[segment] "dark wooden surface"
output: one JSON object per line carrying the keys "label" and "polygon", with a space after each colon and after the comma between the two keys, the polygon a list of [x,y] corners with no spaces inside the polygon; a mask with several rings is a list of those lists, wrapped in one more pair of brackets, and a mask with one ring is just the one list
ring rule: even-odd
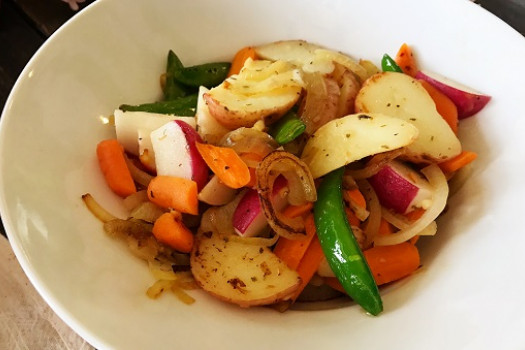
{"label": "dark wooden surface", "polygon": [[[1,111],[13,85],[27,62],[35,52],[55,30],[77,12],[71,10],[68,4],[60,0],[0,0],[0,109]],[[525,0],[477,0],[476,3],[498,16],[522,34],[525,35]],[[89,4],[96,0],[87,0],[80,5],[80,10]],[[5,234],[0,217],[0,234]]]}

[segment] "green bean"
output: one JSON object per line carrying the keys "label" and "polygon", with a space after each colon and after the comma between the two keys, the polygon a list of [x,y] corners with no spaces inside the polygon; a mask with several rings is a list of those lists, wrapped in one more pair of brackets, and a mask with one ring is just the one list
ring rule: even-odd
{"label": "green bean", "polygon": [[153,113],[170,114],[181,116],[193,116],[195,115],[197,100],[197,94],[192,94],[187,96],[168,101],[162,101],[137,105],[133,105],[123,104],[118,108],[124,111],[141,111]]}
{"label": "green bean", "polygon": [[175,80],[185,85],[193,87],[206,86],[204,87],[211,88],[217,86],[226,79],[231,64],[227,62],[216,62],[214,63],[208,63],[184,68],[175,71],[174,76]]}

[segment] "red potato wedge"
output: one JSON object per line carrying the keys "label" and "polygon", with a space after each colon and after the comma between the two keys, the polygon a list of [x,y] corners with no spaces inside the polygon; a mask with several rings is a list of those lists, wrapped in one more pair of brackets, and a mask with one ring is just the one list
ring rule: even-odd
{"label": "red potato wedge", "polygon": [[198,233],[190,260],[192,273],[199,286],[208,293],[222,300],[244,307],[272,304],[290,298],[299,287],[301,283],[301,279],[297,272],[291,269],[272,252],[269,248],[246,243],[213,233]]}
{"label": "red potato wedge", "polygon": [[435,73],[431,73],[426,71],[420,71],[415,75],[416,79],[420,79],[426,81],[444,94],[452,100],[458,109],[458,118],[463,119],[471,116],[477,113],[483,109],[491,99],[491,96],[476,92],[467,87]]}
{"label": "red potato wedge", "polygon": [[209,91],[206,87],[200,86],[199,91],[198,99],[195,118],[196,124],[196,129],[200,136],[204,142],[213,144],[217,145],[223,136],[231,131],[216,120],[211,114],[208,106],[204,98],[204,94],[205,94]]}
{"label": "red potato wedge", "polygon": [[274,62],[248,59],[240,73],[230,77],[224,82],[203,95],[211,115],[223,126],[230,129],[253,126],[258,121],[263,119],[268,125],[277,120],[293,106],[299,98],[304,84],[299,70],[289,63],[282,61]]}

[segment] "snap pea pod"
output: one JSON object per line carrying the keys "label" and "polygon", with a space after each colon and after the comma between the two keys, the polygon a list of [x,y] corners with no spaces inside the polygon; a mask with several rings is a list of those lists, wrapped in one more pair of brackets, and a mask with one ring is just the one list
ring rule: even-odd
{"label": "snap pea pod", "polygon": [[384,54],[381,63],[382,68],[383,72],[396,72],[403,73],[402,69],[398,66],[394,59],[391,58],[388,54]]}
{"label": "snap pea pod", "polygon": [[318,198],[314,206],[314,216],[317,232],[323,251],[332,270],[350,297],[368,312],[373,315],[378,315],[383,309],[380,294],[369,267],[352,232],[344,211],[342,192],[342,179],[344,171],[344,167],[333,171],[324,177],[318,190]]}
{"label": "snap pea pod", "polygon": [[231,65],[229,62],[217,62],[213,63],[208,63],[184,68],[175,71],[174,76],[175,80],[185,85],[193,87],[206,86],[204,87],[211,88],[218,85],[223,82],[226,78]]}
{"label": "snap pea pod", "polygon": [[277,122],[273,124],[270,130],[270,134],[275,140],[278,144],[282,145],[288,143],[292,141],[299,136],[304,132],[306,128],[306,124],[300,119],[294,111],[290,111]]}
{"label": "snap pea pod", "polygon": [[175,53],[171,50],[169,50],[167,58],[166,77],[166,81],[164,89],[164,99],[168,101],[176,99],[180,97],[184,97],[190,93],[189,89],[181,84],[175,80],[175,75],[179,70],[184,69],[183,64]]}
{"label": "snap pea pod", "polygon": [[170,114],[181,116],[194,116],[196,111],[197,99],[198,98],[197,94],[193,94],[187,96],[168,101],[162,101],[137,105],[132,105],[124,104],[118,107],[124,111],[141,111],[153,113]]}

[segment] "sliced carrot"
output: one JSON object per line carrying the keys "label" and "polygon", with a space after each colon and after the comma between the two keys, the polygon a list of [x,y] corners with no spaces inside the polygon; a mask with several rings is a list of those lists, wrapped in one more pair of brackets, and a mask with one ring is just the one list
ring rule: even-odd
{"label": "sliced carrot", "polygon": [[412,49],[405,43],[403,43],[396,55],[395,61],[405,74],[409,75],[414,77],[418,71],[416,61],[413,55]]}
{"label": "sliced carrot", "polygon": [[332,288],[345,294],[347,294],[342,285],[336,277],[325,277],[324,280],[325,284],[326,284]]}
{"label": "sliced carrot", "polygon": [[470,151],[462,151],[459,155],[453,158],[438,164],[442,171],[446,173],[451,173],[456,171],[460,169],[473,161],[477,158],[477,153]]}
{"label": "sliced carrot", "polygon": [[416,235],[412,237],[408,242],[413,245],[415,245],[419,239],[421,237],[418,235]]}
{"label": "sliced carrot", "polygon": [[181,212],[196,215],[198,214],[198,210],[197,185],[194,181],[182,178],[170,176],[157,176],[151,180],[148,186],[147,192],[149,200],[160,207],[167,208],[171,208]]}
{"label": "sliced carrot", "polygon": [[309,212],[310,212],[313,207],[313,202],[307,202],[306,204],[300,205],[290,205],[285,208],[282,213],[285,217],[289,218],[293,218],[301,216]]}
{"label": "sliced carrot", "polygon": [[103,174],[108,185],[113,192],[120,196],[125,197],[136,192],[136,187],[128,167],[127,166],[124,154],[124,149],[116,139],[108,139],[100,142],[97,146],[96,150],[99,166]]}
{"label": "sliced carrot", "polygon": [[208,166],[226,186],[233,188],[240,188],[245,186],[249,183],[251,178],[249,169],[246,164],[232,148],[215,146],[210,144],[205,144],[196,142],[195,144],[199,152]]}
{"label": "sliced carrot", "polygon": [[345,211],[347,218],[348,221],[351,226],[355,226],[359,227],[361,223],[361,222],[354,212],[350,209],[346,207],[345,206]]}
{"label": "sliced carrot", "polygon": [[456,135],[458,131],[458,111],[456,106],[452,100],[440,91],[427,82],[423,80],[418,80],[429,94],[436,106],[438,112],[451,128]]}
{"label": "sliced carrot", "polygon": [[237,52],[232,61],[232,63],[230,69],[228,73],[228,77],[235,74],[238,74],[243,67],[247,59],[250,58],[254,60],[258,57],[257,56],[254,48],[249,46],[243,48]]}
{"label": "sliced carrot", "polygon": [[[304,238],[299,240],[293,240],[282,237],[280,237],[273,251],[273,252],[292,269],[296,270],[298,266],[306,252],[312,240],[315,235],[315,230],[306,230],[306,234]],[[306,220],[310,220],[310,215]]]}
{"label": "sliced carrot", "polygon": [[409,275],[419,267],[420,263],[420,259],[418,250],[414,245],[406,242],[400,244],[388,246],[376,246],[363,252],[363,253],[377,284],[380,285],[394,281]]}
{"label": "sliced carrot", "polygon": [[421,208],[418,208],[404,215],[408,220],[412,222],[417,220],[424,214],[426,210]]}
{"label": "sliced carrot", "polygon": [[249,182],[245,185],[246,187],[255,188],[255,187],[257,183],[256,173],[256,169],[251,167],[248,168],[250,174],[250,178]]}
{"label": "sliced carrot", "polygon": [[379,225],[378,235],[382,236],[389,235],[395,232],[391,224],[383,218],[381,218],[380,227]]}
{"label": "sliced carrot", "polygon": [[343,193],[344,199],[349,202],[351,202],[357,206],[361,207],[366,209],[366,201],[363,195],[360,191],[360,190],[356,188],[354,189],[348,190],[344,190]]}
{"label": "sliced carrot", "polygon": [[181,221],[181,217],[180,213],[167,212],[163,214],[155,221],[152,232],[156,239],[161,242],[180,252],[187,253],[191,252],[194,241],[194,237],[192,233]]}
{"label": "sliced carrot", "polygon": [[[419,267],[420,263],[419,253],[416,247],[411,243],[405,242],[400,244],[388,246],[377,246],[364,251],[363,253],[373,275],[377,285],[380,285],[395,281],[409,275]],[[333,277],[324,278],[325,283],[336,290],[346,293],[337,278]]]}
{"label": "sliced carrot", "polygon": [[314,235],[307,249],[296,270],[301,278],[302,282],[298,289],[294,294],[291,299],[295,301],[310,281],[318,269],[324,255],[321,245],[317,236],[313,216],[312,214],[305,221],[305,226],[307,235]]}

